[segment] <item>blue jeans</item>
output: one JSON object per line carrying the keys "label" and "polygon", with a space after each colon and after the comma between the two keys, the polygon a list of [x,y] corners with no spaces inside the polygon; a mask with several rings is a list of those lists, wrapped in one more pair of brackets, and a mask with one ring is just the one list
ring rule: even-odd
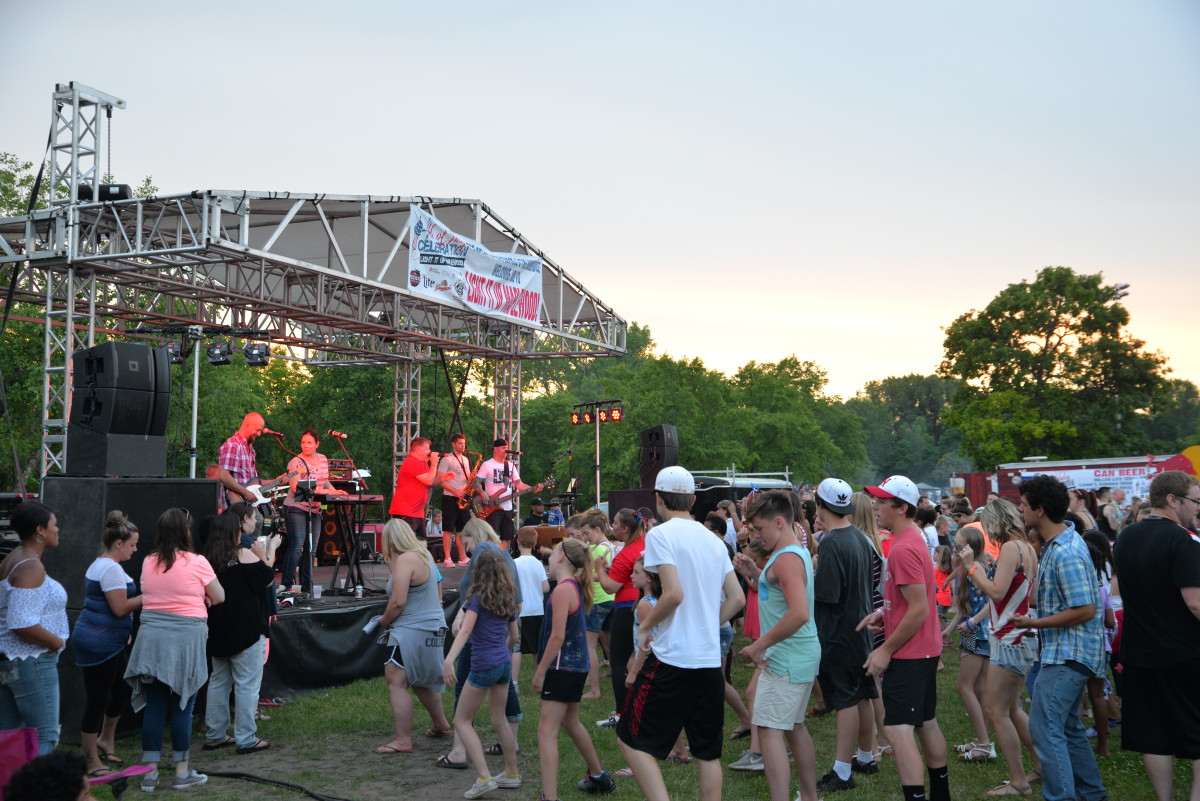
{"label": "blue jeans", "polygon": [[295,581],[297,565],[299,568],[299,583],[302,588],[312,588],[312,557],[308,539],[309,533],[306,527],[306,519],[310,519],[311,534],[314,544],[320,535],[321,529],[320,515],[308,513],[295,507],[287,506],[286,511],[287,535],[287,544],[282,567],[282,586],[286,589],[290,589]]}
{"label": "blue jeans", "polygon": [[180,706],[181,698],[165,684],[156,680],[146,688],[146,705],[144,711],[142,731],[143,763],[157,763],[161,760],[163,739],[167,715],[171,717],[171,732],[174,762],[178,762],[190,759],[190,750],[192,715],[196,696],[192,695],[181,710]]}
{"label": "blue jeans", "polygon": [[38,730],[38,755],[48,754],[56,748],[60,733],[60,696],[57,666],[59,653],[54,652],[35,657],[0,662],[0,731],[26,727]]}
{"label": "blue jeans", "polygon": [[212,656],[212,672],[210,676],[206,713],[207,741],[216,743],[225,737],[230,723],[230,710],[229,699],[232,688],[235,703],[233,724],[236,744],[238,748],[249,748],[257,742],[255,719],[264,664],[264,638],[260,637],[255,643],[243,651],[231,657]]}
{"label": "blue jeans", "polygon": [[[464,647],[456,663],[456,679],[454,709],[456,710],[459,697],[470,670],[471,647],[469,641]],[[515,682],[510,679],[505,711],[506,719],[510,722],[516,722],[522,720],[523,714],[520,704]]]}
{"label": "blue jeans", "polygon": [[1042,764],[1043,794],[1046,801],[1099,801],[1107,796],[1093,751],[1077,714],[1088,677],[1068,666],[1042,664],[1037,677],[1029,718],[1030,729],[1034,747]]}

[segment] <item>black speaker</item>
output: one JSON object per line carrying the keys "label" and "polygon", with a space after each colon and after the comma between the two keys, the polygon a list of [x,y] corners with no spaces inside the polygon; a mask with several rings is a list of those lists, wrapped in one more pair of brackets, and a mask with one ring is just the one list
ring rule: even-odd
{"label": "black speaker", "polygon": [[[214,480],[78,477],[49,475],[43,479],[41,500],[54,511],[59,529],[59,547],[46,550],[42,560],[49,575],[61,583],[67,591],[68,618],[73,628],[86,596],[86,570],[102,550],[101,538],[108,511],[120,509],[140,528],[136,553],[121,566],[140,585],[142,562],[154,545],[156,520],[167,508],[178,507],[189,509],[193,520],[192,536],[195,541],[199,522],[216,512],[218,482]],[[80,717],[85,701],[80,671],[75,663],[69,638],[67,648],[59,663],[62,739],[65,743],[78,743]],[[129,731],[128,714],[119,731]]]}
{"label": "black speaker", "polygon": [[315,557],[319,565],[328,566],[334,564],[339,556],[343,557],[342,561],[345,562],[345,539],[341,520],[333,506],[324,508],[319,519],[320,529],[313,532],[316,545]]}
{"label": "black speaker", "polygon": [[68,427],[67,442],[67,474],[78,476],[165,477],[168,446],[166,436],[154,436],[102,433],[72,422]]}
{"label": "black speaker", "polygon": [[137,581],[140,577],[142,561],[154,546],[156,522],[163,511],[173,507],[186,508],[193,518],[192,536],[195,543],[200,521],[217,511],[218,481],[205,479],[107,478],[48,475],[43,479],[41,501],[54,511],[60,531],[60,547],[47,550],[43,558],[47,573],[63,584],[68,592],[68,609],[81,609],[85,596],[85,571],[102,550],[101,537],[108,512],[115,509],[123,511],[140,530],[136,554],[122,566]]}
{"label": "black speaker", "polygon": [[655,493],[652,489],[616,490],[607,492],[607,500],[610,517],[623,508],[629,508],[635,510],[645,506],[657,515]]}
{"label": "black speaker", "polygon": [[652,489],[658,473],[662,468],[679,465],[679,443],[677,429],[672,425],[664,424],[641,430],[641,440],[642,456],[640,469],[642,489]]}
{"label": "black speaker", "polygon": [[108,342],[72,354],[72,393],[69,422],[103,434],[132,434],[158,436],[165,435],[169,410],[170,390],[169,356],[164,348],[154,350],[145,344]]}

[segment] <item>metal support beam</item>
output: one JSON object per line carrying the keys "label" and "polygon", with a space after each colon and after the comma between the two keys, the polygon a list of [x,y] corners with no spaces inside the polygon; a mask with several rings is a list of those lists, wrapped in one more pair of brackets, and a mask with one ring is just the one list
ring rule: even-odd
{"label": "metal support beam", "polygon": [[394,457],[392,487],[396,487],[400,466],[407,454],[411,441],[420,435],[421,393],[421,365],[417,363],[396,364],[394,369],[393,451]]}
{"label": "metal support beam", "polygon": [[66,473],[67,446],[66,439],[72,388],[71,364],[73,351],[92,347],[95,343],[95,318],[96,276],[92,273],[69,268],[48,271],[44,302],[44,346],[42,408],[42,445],[40,459],[41,476],[50,472]]}
{"label": "metal support beam", "polygon": [[[494,363],[494,415],[493,438],[503,437],[507,439],[511,450],[520,451],[521,431],[521,361],[517,359],[496,359]],[[512,461],[520,463],[519,456]]]}

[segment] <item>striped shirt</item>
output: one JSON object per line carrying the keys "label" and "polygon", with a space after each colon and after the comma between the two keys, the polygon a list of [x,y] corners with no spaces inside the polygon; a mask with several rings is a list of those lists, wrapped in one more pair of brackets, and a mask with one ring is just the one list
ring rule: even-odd
{"label": "striped shirt", "polygon": [[991,635],[996,642],[1008,645],[1017,645],[1033,633],[1032,629],[1015,627],[1010,620],[1013,615],[1027,615],[1029,611],[1029,595],[1032,583],[1025,572],[1024,559],[1024,547],[1017,543],[1020,561],[1008,586],[999,602],[989,599]]}
{"label": "striped shirt", "polygon": [[1094,610],[1092,619],[1073,626],[1040,628],[1041,647],[1041,663],[1045,665],[1061,665],[1071,661],[1080,663],[1095,676],[1101,675],[1104,656],[1103,613],[1096,572],[1085,544],[1070,522],[1065,530],[1044,545],[1038,584],[1038,615],[1042,619],[1072,608],[1093,604]]}

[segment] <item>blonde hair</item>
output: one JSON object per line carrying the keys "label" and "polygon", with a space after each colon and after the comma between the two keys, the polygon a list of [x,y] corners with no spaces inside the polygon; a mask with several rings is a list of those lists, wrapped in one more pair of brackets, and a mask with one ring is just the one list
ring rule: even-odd
{"label": "blonde hair", "polygon": [[500,540],[494,529],[483,520],[476,518],[471,518],[465,525],[462,532],[463,535],[472,537],[477,543],[487,542],[500,546]]}
{"label": "blonde hair", "polygon": [[565,538],[557,546],[574,569],[573,577],[580,588],[583,598],[583,605],[585,612],[593,606],[594,590],[591,578],[593,566],[593,559],[589,548],[577,539]]}
{"label": "blonde hair", "polygon": [[385,525],[382,532],[381,542],[385,561],[390,563],[394,557],[407,552],[427,552],[426,546],[415,534],[406,521],[399,519],[391,519]]}
{"label": "blonde hair", "polygon": [[472,580],[467,595],[478,597],[480,605],[494,615],[503,618],[510,618],[517,610],[516,589],[513,577],[501,554],[493,551],[486,551],[472,562]]}
{"label": "blonde hair", "polygon": [[599,529],[607,538],[610,527],[607,517],[604,512],[597,509],[593,509],[585,513],[580,522],[580,526],[586,526]]}
{"label": "blonde hair", "polygon": [[851,523],[865,533],[871,542],[877,554],[882,557],[882,551],[881,540],[875,514],[873,502],[870,496],[862,492],[855,492],[850,499],[853,509]]}
{"label": "blonde hair", "polygon": [[979,519],[985,532],[992,541],[999,545],[1011,540],[1028,543],[1028,539],[1022,515],[1015,505],[1005,499],[998,499],[987,504],[981,513]]}

